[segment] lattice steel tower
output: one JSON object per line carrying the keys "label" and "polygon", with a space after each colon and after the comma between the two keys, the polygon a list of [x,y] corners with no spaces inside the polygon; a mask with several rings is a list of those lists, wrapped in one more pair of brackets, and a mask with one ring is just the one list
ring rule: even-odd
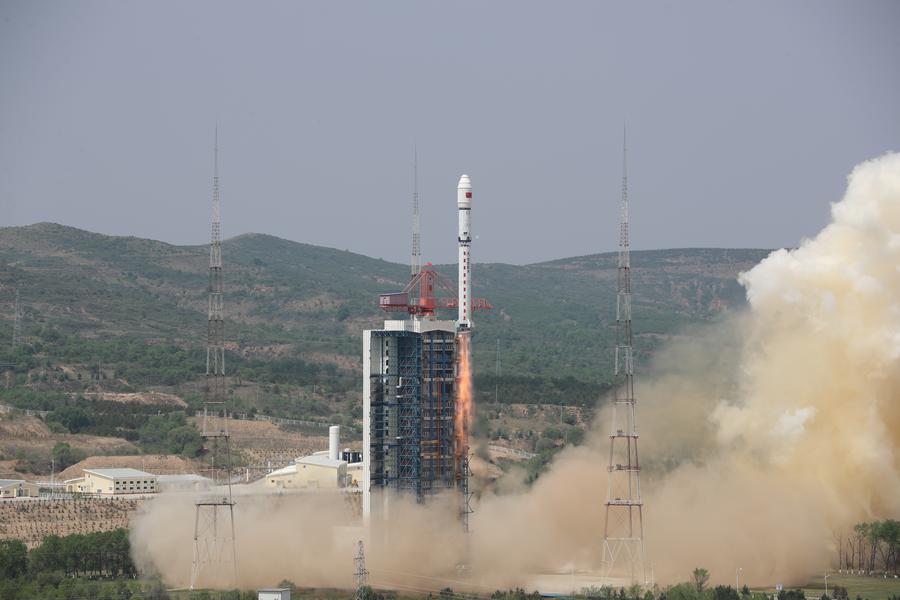
{"label": "lattice steel tower", "polygon": [[208,295],[208,328],[202,433],[209,456],[213,493],[196,501],[194,541],[190,588],[194,589],[201,576],[205,575],[219,582],[226,577],[233,588],[236,582],[236,557],[234,527],[234,504],[231,486],[231,465],[226,398],[222,265],[220,231],[220,212],[217,133],[216,129],[214,152],[213,196]]}
{"label": "lattice steel tower", "polygon": [[368,579],[369,571],[366,569],[363,540],[358,540],[357,553],[354,559],[355,569],[354,575],[356,586],[355,600],[365,600],[365,589],[368,585]]}
{"label": "lattice steel tower", "polygon": [[623,134],[623,168],[617,276],[617,336],[615,352],[615,389],[613,401],[613,421],[611,431],[608,470],[608,493],[605,511],[603,554],[603,568],[606,576],[628,575],[632,582],[644,583],[643,531],[638,440],[635,418],[633,333],[632,328],[632,299],[628,229],[627,148]]}
{"label": "lattice steel tower", "polygon": [[417,148],[414,148],[413,198],[412,244],[411,257],[411,277],[414,278],[418,275],[421,269],[421,237],[419,207],[418,179],[417,158]]}

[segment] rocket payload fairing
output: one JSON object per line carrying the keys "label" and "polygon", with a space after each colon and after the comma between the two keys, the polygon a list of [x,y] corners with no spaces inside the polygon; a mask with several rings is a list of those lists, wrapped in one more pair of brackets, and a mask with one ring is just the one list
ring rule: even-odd
{"label": "rocket payload fairing", "polygon": [[468,175],[464,174],[460,177],[457,192],[458,218],[458,318],[457,324],[459,329],[467,329],[471,327],[471,301],[472,297],[471,282],[471,261],[470,257],[471,229],[472,185]]}

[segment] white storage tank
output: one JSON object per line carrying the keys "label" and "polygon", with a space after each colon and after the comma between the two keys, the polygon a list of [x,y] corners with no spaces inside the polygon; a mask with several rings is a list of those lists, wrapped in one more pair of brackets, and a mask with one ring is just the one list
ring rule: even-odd
{"label": "white storage tank", "polygon": [[334,425],[329,428],[329,440],[328,457],[332,460],[339,460],[340,430],[340,425]]}

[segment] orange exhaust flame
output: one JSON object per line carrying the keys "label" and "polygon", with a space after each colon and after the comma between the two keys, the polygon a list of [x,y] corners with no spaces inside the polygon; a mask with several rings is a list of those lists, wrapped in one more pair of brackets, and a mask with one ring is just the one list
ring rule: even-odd
{"label": "orange exhaust flame", "polygon": [[470,351],[470,335],[466,332],[458,334],[458,378],[456,392],[455,428],[456,443],[455,448],[457,471],[457,480],[461,477],[462,458],[467,455],[469,444],[469,432],[473,417],[473,393]]}

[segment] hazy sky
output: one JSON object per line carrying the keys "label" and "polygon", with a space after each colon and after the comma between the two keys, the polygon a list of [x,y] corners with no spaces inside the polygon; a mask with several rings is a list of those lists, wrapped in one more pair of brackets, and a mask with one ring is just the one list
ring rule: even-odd
{"label": "hazy sky", "polygon": [[0,219],[3,225],[53,221],[111,234],[139,235],[180,243],[203,243],[208,237],[214,125],[219,125],[224,235],[255,231],[405,262],[408,255],[413,145],[418,144],[425,260],[455,261],[455,186],[460,173],[469,173],[475,186],[474,260],[521,263],[614,249],[620,183],[622,124],[628,122],[633,243],[636,248],[701,246],[762,247],[793,245],[823,226],[855,163],[900,147],[900,2],[291,2],[45,2],[0,0]]}

